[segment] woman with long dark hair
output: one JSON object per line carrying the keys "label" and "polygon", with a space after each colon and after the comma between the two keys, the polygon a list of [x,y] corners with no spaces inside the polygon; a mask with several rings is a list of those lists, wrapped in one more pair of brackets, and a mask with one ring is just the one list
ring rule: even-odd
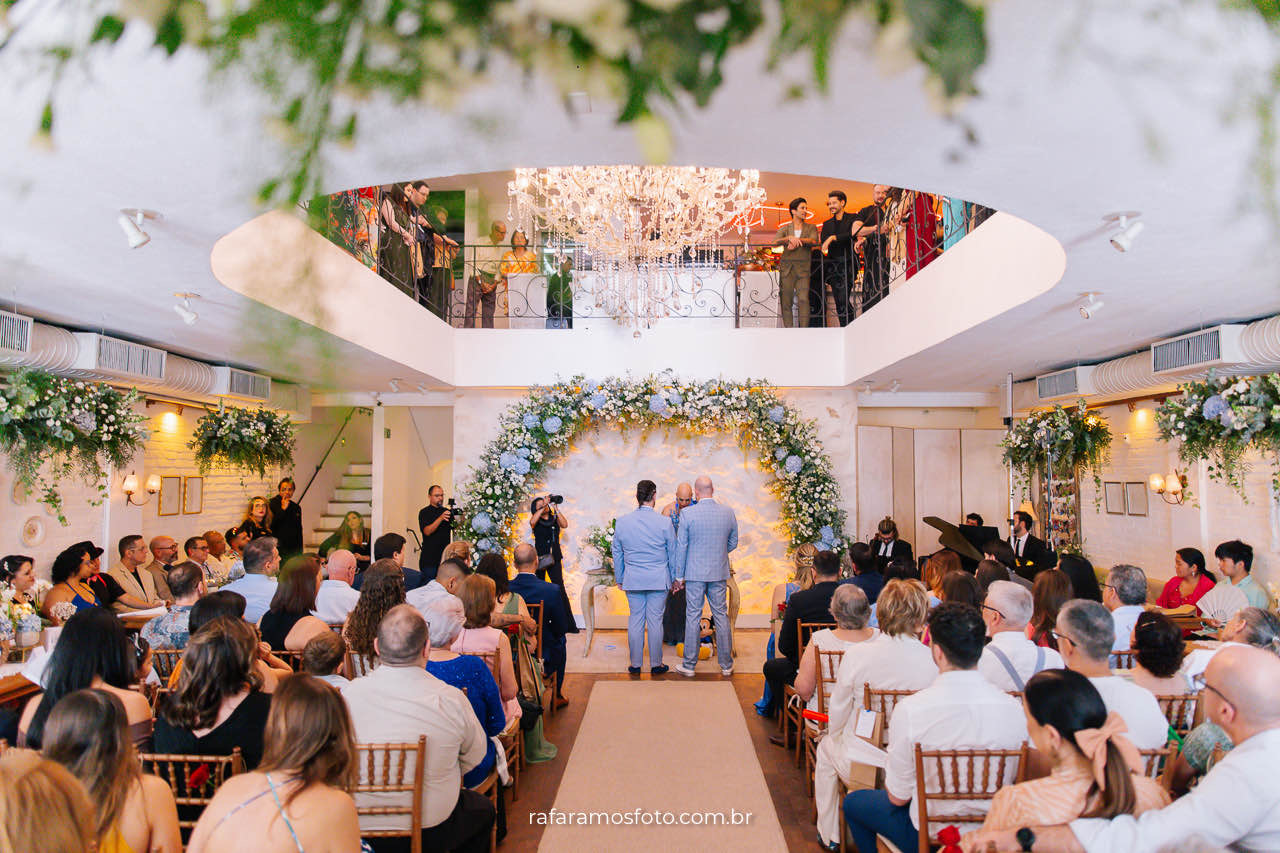
{"label": "woman with long dark hair", "polygon": [[1065,573],[1071,581],[1073,593],[1071,597],[1101,602],[1102,598],[1101,591],[1093,566],[1089,560],[1082,555],[1064,554],[1059,558],[1058,569]]}
{"label": "woman with long dark hair", "polygon": [[1037,574],[1032,588],[1033,604],[1033,615],[1026,629],[1026,635],[1037,645],[1057,650],[1057,642],[1054,636],[1054,628],[1059,610],[1068,601],[1074,597],[1072,582],[1065,572],[1055,568],[1044,570]]}
{"label": "woman with long dark hair", "polygon": [[36,598],[36,578],[34,572],[34,561],[30,556],[13,554],[0,558],[0,582],[10,587],[14,592],[13,602],[27,604],[34,606],[38,605]]}
{"label": "woman with long dark hair", "polygon": [[1141,754],[1124,735],[1125,725],[1118,714],[1108,712],[1100,694],[1087,677],[1071,670],[1056,669],[1040,672],[1027,681],[1023,699],[1029,737],[1037,750],[1051,761],[1053,768],[1050,776],[1001,788],[995,795],[982,829],[986,831],[1007,831],[1025,826],[1063,824],[1079,818],[1111,818],[1124,814],[1136,815],[1168,805],[1170,797],[1156,781],[1143,775]]}
{"label": "woman with long dark hair", "polygon": [[369,535],[364,525],[363,518],[358,512],[349,511],[345,515],[338,529],[323,541],[318,550],[320,558],[326,558],[330,551],[340,549],[349,551],[356,557],[357,574],[369,567],[371,558]]}
{"label": "woman with long dark hair", "polygon": [[490,578],[495,584],[496,605],[490,624],[499,628],[504,628],[508,625],[520,623],[527,634],[536,635],[536,624],[529,613],[522,597],[509,589],[509,577],[507,561],[500,553],[492,552],[482,556],[476,567],[476,573]]}
{"label": "woman with long dark hair", "polygon": [[290,558],[279,574],[277,587],[267,611],[257,623],[263,640],[267,642],[273,651],[301,651],[312,637],[330,630],[325,622],[312,615],[321,578],[321,565],[315,556],[302,554]]}
{"label": "woman with long dark hair", "polygon": [[1203,553],[1196,548],[1181,548],[1176,551],[1174,563],[1175,575],[1165,585],[1156,601],[1157,605],[1168,610],[1188,605],[1194,605],[1215,586],[1216,578],[1207,570]]}
{"label": "woman with long dark hair", "polygon": [[265,536],[272,536],[271,531],[273,520],[268,501],[263,496],[254,496],[250,500],[244,517],[238,528],[241,531],[248,533],[250,541]]}

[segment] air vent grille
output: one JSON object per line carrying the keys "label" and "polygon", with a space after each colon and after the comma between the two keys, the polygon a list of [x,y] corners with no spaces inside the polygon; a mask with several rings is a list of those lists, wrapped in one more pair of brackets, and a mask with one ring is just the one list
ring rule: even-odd
{"label": "air vent grille", "polygon": [[1039,398],[1046,399],[1078,393],[1079,389],[1078,378],[1074,370],[1071,370],[1037,377],[1037,390]]}
{"label": "air vent grille", "polygon": [[1223,325],[1153,343],[1151,348],[1152,370],[1155,374],[1179,373],[1188,374],[1211,368],[1219,369],[1245,361],[1240,345],[1243,325]]}
{"label": "air vent grille", "polygon": [[32,318],[0,310],[0,350],[24,354],[30,352],[32,323]]}
{"label": "air vent grille", "polygon": [[270,399],[271,381],[269,377],[258,374],[232,369],[230,373],[230,394],[238,396],[264,400]]}
{"label": "air vent grille", "polygon": [[163,379],[164,371],[164,353],[154,349],[103,336],[98,339],[98,367],[102,370],[159,380]]}

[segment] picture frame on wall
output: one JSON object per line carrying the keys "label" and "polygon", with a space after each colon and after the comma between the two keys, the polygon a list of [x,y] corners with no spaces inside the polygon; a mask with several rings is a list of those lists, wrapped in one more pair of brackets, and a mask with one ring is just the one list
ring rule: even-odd
{"label": "picture frame on wall", "polygon": [[182,478],[178,476],[163,476],[161,480],[161,487],[158,502],[158,516],[171,516],[180,514],[182,505]]}
{"label": "picture frame on wall", "polygon": [[1129,516],[1148,516],[1148,497],[1147,484],[1143,482],[1125,482],[1124,487],[1126,511]]}
{"label": "picture frame on wall", "polygon": [[182,514],[198,514],[202,512],[203,506],[203,478],[199,476],[184,477]]}
{"label": "picture frame on wall", "polygon": [[1124,484],[1118,481],[1103,483],[1105,507],[1107,514],[1126,515],[1126,506]]}

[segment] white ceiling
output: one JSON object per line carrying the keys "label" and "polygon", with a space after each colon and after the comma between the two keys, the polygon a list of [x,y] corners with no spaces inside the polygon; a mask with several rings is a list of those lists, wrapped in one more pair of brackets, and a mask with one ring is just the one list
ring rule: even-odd
{"label": "white ceiling", "polygon": [[[808,74],[805,58],[768,73],[763,41],[732,60],[724,86],[706,110],[686,109],[672,119],[676,161],[897,184],[972,199],[1009,212],[1046,230],[1068,249],[1063,281],[1046,295],[869,377],[876,385],[898,378],[904,390],[988,389],[1010,372],[1019,378],[1079,360],[1094,361],[1135,350],[1157,338],[1198,326],[1280,312],[1274,224],[1264,213],[1253,157],[1259,130],[1247,97],[1269,74],[1275,42],[1248,14],[1223,11],[1214,0],[1085,5],[1026,0],[987,7],[991,50],[978,82],[982,93],[949,118],[932,109],[918,68],[889,73],[856,25],[837,41],[829,95],[786,102],[787,85]],[[248,83],[224,75],[210,81],[201,58],[184,51],[166,61],[142,33],[131,33],[117,48],[70,72],[58,95],[54,151],[31,148],[24,129],[34,128],[45,93],[26,74],[0,67],[0,165],[0,302],[54,322],[120,333],[191,356],[232,362],[319,386],[346,390],[385,386],[388,377],[406,377],[401,365],[321,332],[298,336],[285,316],[266,311],[217,284],[208,268],[215,240],[256,215],[253,192],[282,153],[265,120],[272,110]],[[363,107],[357,146],[329,151],[328,187],[336,189],[421,177],[502,171],[514,166],[639,161],[637,140],[603,108],[573,119],[546,86],[498,71],[493,79],[512,81],[470,92],[449,113],[371,102]],[[1139,208],[1148,227],[1129,254],[1117,254],[1096,231],[1104,212]],[[116,209],[133,205],[163,211],[149,246],[130,252],[115,221]],[[199,291],[200,324],[186,328],[172,311],[173,292]],[[1083,291],[1103,291],[1107,310],[1085,323],[1069,304]]]}

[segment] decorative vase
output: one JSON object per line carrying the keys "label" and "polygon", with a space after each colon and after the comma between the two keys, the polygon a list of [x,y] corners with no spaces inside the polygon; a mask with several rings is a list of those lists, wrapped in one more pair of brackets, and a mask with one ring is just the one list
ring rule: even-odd
{"label": "decorative vase", "polygon": [[24,648],[29,648],[38,644],[40,639],[40,631],[18,631],[16,634],[16,646]]}

